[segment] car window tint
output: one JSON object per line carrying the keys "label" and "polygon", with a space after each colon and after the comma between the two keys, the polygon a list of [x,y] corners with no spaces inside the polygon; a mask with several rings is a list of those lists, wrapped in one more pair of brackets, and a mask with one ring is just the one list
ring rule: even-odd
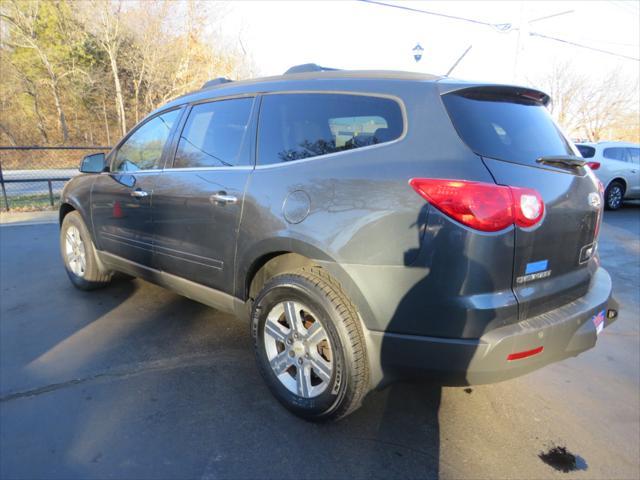
{"label": "car window tint", "polygon": [[552,119],[546,107],[534,99],[518,96],[480,90],[476,91],[446,94],[442,98],[454,125],[459,135],[471,149],[479,155],[529,165],[537,165],[536,160],[541,157],[555,155],[574,155],[573,150]]}
{"label": "car window tint", "polygon": [[576,145],[583,158],[593,158],[595,154],[595,148],[590,146],[584,145]]}
{"label": "car window tint", "polygon": [[180,110],[174,110],[158,116],[145,123],[129,136],[125,143],[121,145],[116,154],[113,171],[134,171],[161,168],[160,161],[163,149],[173,125],[179,116]]}
{"label": "car window tint", "polygon": [[272,94],[263,97],[260,116],[258,148],[259,164],[269,164],[296,160],[360,148],[392,141],[400,137],[404,129],[401,108],[397,102],[390,99],[358,95],[340,94]]}
{"label": "car window tint", "polygon": [[640,165],[640,148],[628,148],[627,151],[627,161],[634,164],[639,165]]}
{"label": "car window tint", "polygon": [[605,158],[618,160],[623,161],[625,160],[625,148],[617,147],[612,147],[608,148],[604,148],[603,155]]}
{"label": "car window tint", "polygon": [[245,155],[241,160],[240,155],[241,149],[246,132],[253,102],[253,98],[243,98],[217,101],[193,106],[179,140],[177,153],[173,166],[177,168],[227,166],[234,166],[248,163],[249,157]]}

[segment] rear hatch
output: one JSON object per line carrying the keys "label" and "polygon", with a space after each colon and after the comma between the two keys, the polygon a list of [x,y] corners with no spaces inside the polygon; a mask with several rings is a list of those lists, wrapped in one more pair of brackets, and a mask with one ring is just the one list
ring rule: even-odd
{"label": "rear hatch", "polygon": [[515,227],[514,268],[512,286],[519,305],[519,316],[521,320],[543,313],[575,300],[588,292],[591,279],[597,267],[594,258],[597,235],[601,218],[601,196],[596,178],[588,167],[576,166],[572,158],[559,158],[579,155],[577,151],[557,127],[546,108],[549,98],[544,94],[534,90],[512,87],[481,86],[456,90],[441,96],[459,136],[483,161],[497,184],[535,189],[544,201],[545,214],[541,222],[530,228]]}

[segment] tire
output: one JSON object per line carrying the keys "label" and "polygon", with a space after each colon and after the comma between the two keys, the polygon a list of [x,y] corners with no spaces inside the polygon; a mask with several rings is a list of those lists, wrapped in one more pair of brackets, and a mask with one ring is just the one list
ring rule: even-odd
{"label": "tire", "polygon": [[[340,419],[357,409],[368,391],[369,372],[362,328],[355,307],[342,290],[337,282],[318,267],[309,267],[276,276],[267,282],[258,295],[252,309],[251,328],[258,367],[271,392],[290,411],[305,419],[315,421],[330,421]],[[290,323],[298,323],[298,328],[291,328]],[[303,382],[300,376],[305,373]]]}
{"label": "tire", "polygon": [[621,182],[615,181],[610,183],[605,192],[605,208],[608,210],[617,210],[622,206],[625,189],[624,185]]}
{"label": "tire", "polygon": [[[79,212],[73,211],[65,216],[60,229],[60,251],[66,271],[73,285],[77,288],[83,290],[90,290],[102,287],[110,283],[113,273],[104,269],[100,264],[89,232],[85,225]],[[84,257],[84,262],[80,259]]]}

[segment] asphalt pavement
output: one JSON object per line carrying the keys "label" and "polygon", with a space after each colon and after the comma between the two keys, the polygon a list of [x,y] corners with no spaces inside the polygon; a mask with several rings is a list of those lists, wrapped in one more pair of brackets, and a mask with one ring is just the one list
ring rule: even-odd
{"label": "asphalt pavement", "polygon": [[[600,247],[602,262],[612,275],[615,295],[621,303],[620,319],[604,331],[595,349],[512,381],[470,388],[443,388],[425,383],[401,383],[369,395],[360,410],[337,424],[310,424],[291,415],[271,396],[255,368],[247,324],[141,280],[121,280],[102,290],[88,293],[75,290],[65,276],[57,245],[58,226],[50,223],[0,227],[0,479],[179,478],[215,479],[222,478],[517,478],[640,479],[640,206],[629,206],[617,212],[606,212]],[[543,462],[539,455],[559,446],[576,457],[576,470],[565,473]]]}

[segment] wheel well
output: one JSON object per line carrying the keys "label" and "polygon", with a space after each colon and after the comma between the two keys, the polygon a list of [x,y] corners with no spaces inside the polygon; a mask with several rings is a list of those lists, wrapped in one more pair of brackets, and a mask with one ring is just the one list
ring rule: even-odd
{"label": "wheel well", "polygon": [[623,185],[624,192],[626,192],[627,184],[626,186],[626,181],[622,178],[617,177],[617,178],[612,179],[607,186],[607,189],[612,183],[617,182]]}
{"label": "wheel well", "polygon": [[69,213],[75,210],[75,208],[71,205],[67,203],[63,203],[60,207],[59,214],[59,222],[61,225],[63,221],[65,216]]}
{"label": "wheel well", "polygon": [[244,293],[245,297],[253,300],[266,282],[271,278],[281,273],[297,269],[301,267],[310,266],[314,264],[312,260],[302,255],[289,252],[275,252],[263,256],[255,261],[247,274]]}

